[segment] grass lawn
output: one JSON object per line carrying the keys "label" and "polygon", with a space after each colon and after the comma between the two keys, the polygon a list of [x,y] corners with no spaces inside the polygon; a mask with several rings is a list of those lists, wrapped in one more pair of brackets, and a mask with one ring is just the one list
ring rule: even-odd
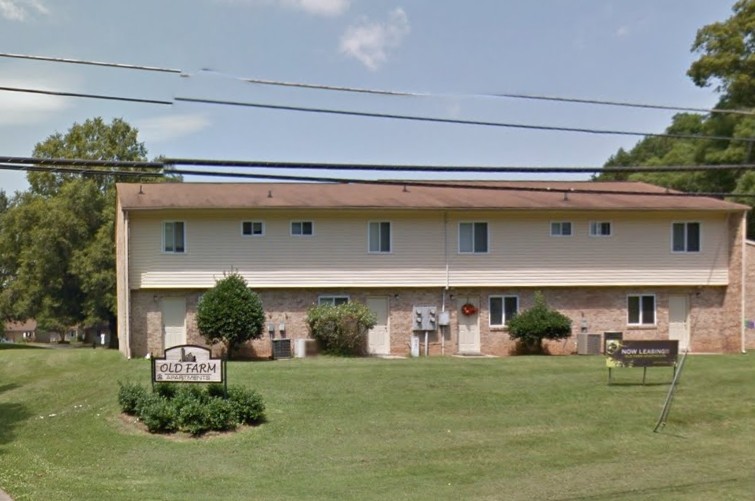
{"label": "grass lawn", "polygon": [[641,386],[641,369],[617,370],[610,388],[602,357],[517,357],[494,359],[443,358],[396,360],[322,358],[271,362],[231,362],[228,367],[229,382],[258,389],[266,401],[268,423],[235,433],[196,439],[148,435],[122,420],[116,400],[117,380],[149,383],[149,362],[124,359],[115,351],[84,349],[26,349],[0,344],[0,485],[17,500],[220,499],[506,499],[587,499],[738,500],[755,498],[755,359],[752,355],[689,357],[666,426],[661,433],[652,433],[671,380],[670,368],[648,370],[648,385]]}

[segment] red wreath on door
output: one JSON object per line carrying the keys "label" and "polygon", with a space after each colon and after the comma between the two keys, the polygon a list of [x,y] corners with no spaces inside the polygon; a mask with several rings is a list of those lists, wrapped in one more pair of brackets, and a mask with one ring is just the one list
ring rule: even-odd
{"label": "red wreath on door", "polygon": [[466,316],[470,316],[476,314],[478,310],[474,305],[470,303],[465,303],[461,308],[462,313]]}

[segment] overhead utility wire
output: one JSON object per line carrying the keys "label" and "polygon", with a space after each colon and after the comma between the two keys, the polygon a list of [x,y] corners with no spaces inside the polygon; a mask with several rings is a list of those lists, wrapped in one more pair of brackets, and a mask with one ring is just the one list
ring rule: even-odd
{"label": "overhead utility wire", "polygon": [[698,172],[728,170],[755,170],[755,164],[730,164],[710,165],[644,166],[598,167],[570,167],[566,166],[556,167],[508,166],[458,166],[412,165],[358,164],[317,163],[258,161],[191,159],[181,158],[162,158],[163,163],[170,165],[274,169],[278,168],[287,169],[312,170],[410,172],[487,173],[572,173],[576,174],[587,173],[637,173],[660,172]]}
{"label": "overhead utility wire", "polygon": [[23,157],[11,156],[0,156],[0,162],[7,164],[53,166],[87,166],[162,169],[178,165],[189,166],[276,169],[356,171],[410,172],[483,173],[542,173],[546,174],[557,173],[567,174],[600,173],[643,173],[666,172],[695,172],[737,170],[755,170],[755,163],[739,164],[658,166],[585,167],[575,166],[543,167],[521,166],[473,166],[403,165],[373,164],[357,164],[300,162],[228,160],[177,158],[164,157],[157,161],[131,161],[84,159]]}
{"label": "overhead utility wire", "polygon": [[270,179],[282,181],[290,181],[345,184],[385,185],[391,186],[468,189],[492,191],[533,192],[554,193],[568,195],[590,194],[607,195],[681,197],[755,197],[755,194],[741,193],[706,192],[641,192],[637,191],[578,188],[559,188],[523,186],[510,186],[475,184],[467,184],[456,182],[433,182],[410,180],[371,180],[347,178],[315,177],[268,174],[263,174],[175,169],[155,173],[135,171],[108,171],[70,167],[64,167],[59,165],[50,167],[46,166],[7,164],[0,161],[0,170],[19,170],[87,174],[107,176],[156,177],[163,177],[167,174],[194,176],[254,179]]}
{"label": "overhead utility wire", "polygon": [[95,99],[149,104],[170,105],[175,104],[171,101],[157,100],[125,97],[93,94],[67,92],[59,91],[51,91],[39,89],[8,87],[0,86],[0,91],[16,92],[37,94],[67,97],[73,97]]}
{"label": "overhead utility wire", "polygon": [[[424,97],[470,97],[493,98],[500,97],[518,99],[550,101],[580,104],[603,105],[608,106],[692,112],[749,115],[755,115],[754,110],[687,107],[620,101],[575,98],[519,93],[444,94],[421,92],[397,91],[344,86],[337,86],[240,77],[234,77],[236,79],[254,84],[300,88],[369,94],[395,96]],[[189,74],[180,69],[76,59],[6,53],[0,53],[0,57],[62,63],[108,67],[123,69],[170,73],[179,74],[188,78]]]}
{"label": "overhead utility wire", "polygon": [[183,70],[168,68],[117,63],[75,59],[52,57],[29,55],[6,53],[0,53],[0,57],[40,61],[86,65],[108,67],[124,69],[181,74]]}
{"label": "overhead utility wire", "polygon": [[278,105],[248,102],[185,97],[176,96],[174,101],[204,104],[246,107],[282,111],[290,111],[321,114],[403,120],[423,122],[467,125],[549,131],[584,133],[599,135],[613,135],[668,138],[697,140],[706,139],[732,141],[750,143],[755,143],[755,138],[741,138],[713,135],[678,134],[670,133],[650,133],[629,131],[541,125],[456,119],[370,112],[366,112],[284,105]]}
{"label": "overhead utility wire", "polygon": [[755,111],[750,110],[689,107],[605,100],[573,98],[518,93],[468,94],[444,94],[373,89],[356,87],[336,86],[250,78],[240,78],[244,82],[263,85],[300,88],[333,91],[393,96],[420,97],[467,97],[490,98],[501,97],[515,99],[535,100],[561,102],[576,104],[585,104],[660,110],[705,113],[736,114],[745,115],[755,115]]}

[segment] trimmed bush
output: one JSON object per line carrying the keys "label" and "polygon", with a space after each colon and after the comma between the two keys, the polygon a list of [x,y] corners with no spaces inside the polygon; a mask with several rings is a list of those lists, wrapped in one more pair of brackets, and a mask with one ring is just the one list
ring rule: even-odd
{"label": "trimmed bush", "polygon": [[376,317],[363,303],[349,302],[335,306],[326,304],[313,307],[309,309],[307,319],[310,335],[318,341],[320,348],[324,353],[341,356],[360,356],[366,353],[366,344],[367,331],[376,325]]}
{"label": "trimmed bush", "polygon": [[119,386],[118,398],[118,402],[123,412],[130,415],[137,415],[140,401],[144,399],[148,394],[146,388],[140,384],[128,382],[124,383],[118,382]]}
{"label": "trimmed bush", "polygon": [[193,385],[159,384],[155,386],[155,391],[151,392],[138,383],[119,383],[118,401],[124,413],[138,416],[151,433],[168,433],[180,430],[197,436],[211,430],[218,431],[234,430],[239,424],[255,424],[264,421],[264,404],[262,398],[256,391],[237,386],[228,388],[228,400],[224,399],[224,389],[222,385]]}
{"label": "trimmed bush", "polygon": [[228,401],[233,405],[239,423],[246,424],[255,424],[263,421],[265,406],[261,396],[254,390],[238,386],[233,386],[228,389]]}
{"label": "trimmed bush", "polygon": [[543,353],[542,339],[563,339],[571,336],[571,320],[559,312],[548,308],[542,293],[538,291],[535,295],[535,306],[517,315],[508,322],[508,329],[510,338],[519,341],[522,345],[524,353]]}
{"label": "trimmed bush", "polygon": [[167,433],[177,431],[176,413],[176,409],[173,403],[169,399],[153,394],[145,398],[140,408],[139,417],[151,433]]}

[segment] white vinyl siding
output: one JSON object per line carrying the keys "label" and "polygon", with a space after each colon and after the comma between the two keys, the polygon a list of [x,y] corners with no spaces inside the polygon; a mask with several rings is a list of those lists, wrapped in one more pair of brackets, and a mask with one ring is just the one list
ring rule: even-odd
{"label": "white vinyl siding", "polygon": [[676,253],[693,253],[700,252],[701,248],[701,224],[698,222],[676,222],[672,224],[672,251]]}
{"label": "white vinyl siding", "polygon": [[[622,229],[609,239],[592,239],[587,234],[589,221],[599,219],[589,214],[569,213],[564,214],[504,212],[445,213],[441,211],[270,211],[265,213],[265,238],[239,238],[239,221],[247,220],[242,211],[129,211],[130,228],[128,246],[129,288],[211,288],[224,271],[238,270],[253,287],[331,288],[336,287],[487,287],[496,288],[564,286],[636,286],[727,285],[729,278],[728,262],[730,241],[726,213],[605,213],[599,220],[610,220]],[[699,252],[689,254],[682,260],[669,251],[671,223],[682,220],[698,220],[705,229],[705,244]],[[392,238],[390,259],[365,259],[365,228],[378,214],[390,217]],[[459,222],[487,220],[489,231],[489,251],[483,262],[473,253],[457,253]],[[161,241],[162,221],[186,221],[185,229],[192,248],[179,260],[156,249],[155,242]],[[314,217],[317,223],[317,237],[291,245],[290,222]],[[544,228],[554,221],[572,221],[573,237],[558,240],[558,246]]]}
{"label": "white vinyl siding", "polygon": [[371,253],[391,253],[391,222],[380,221],[382,222],[372,222],[368,223],[368,251]]}
{"label": "white vinyl siding", "polygon": [[489,296],[489,325],[492,327],[502,327],[508,325],[508,322],[518,313],[519,305],[519,297],[510,295],[508,296]]}
{"label": "white vinyl siding", "polygon": [[459,225],[459,253],[488,253],[488,222],[461,222]]}
{"label": "white vinyl siding", "polygon": [[642,325],[653,326],[656,322],[656,299],[654,294],[647,294],[645,295],[629,295],[627,307],[628,317],[627,323],[631,326],[644,326]]}
{"label": "white vinyl siding", "polygon": [[264,223],[261,221],[242,221],[242,236],[264,236]]}
{"label": "white vinyl siding", "polygon": [[163,221],[163,229],[162,248],[164,253],[169,253],[176,254],[185,252],[185,223],[182,221]]}

